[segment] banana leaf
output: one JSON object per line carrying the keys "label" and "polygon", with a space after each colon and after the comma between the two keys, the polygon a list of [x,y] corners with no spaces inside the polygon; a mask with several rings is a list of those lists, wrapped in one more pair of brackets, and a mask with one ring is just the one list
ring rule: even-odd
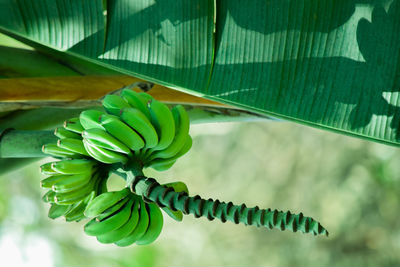
{"label": "banana leaf", "polygon": [[400,145],[400,99],[400,0],[191,0],[111,0],[107,1],[95,0],[88,1],[68,0],[0,0],[0,32],[30,44],[34,44],[112,69],[166,86],[260,113],[267,114],[309,125],[394,145]]}

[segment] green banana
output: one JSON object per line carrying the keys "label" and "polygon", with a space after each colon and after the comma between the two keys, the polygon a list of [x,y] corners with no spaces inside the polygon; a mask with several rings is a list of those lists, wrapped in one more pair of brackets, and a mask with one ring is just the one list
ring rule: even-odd
{"label": "green banana", "polygon": [[84,129],[81,124],[79,120],[79,118],[72,118],[64,122],[64,128],[70,131],[80,134],[82,133]]}
{"label": "green banana", "polygon": [[149,221],[149,216],[147,210],[146,210],[144,201],[140,198],[138,200],[140,204],[140,210],[138,223],[132,232],[130,233],[124,238],[114,243],[118,246],[123,247],[128,246],[134,243],[140,238],[144,235],[148,227]]}
{"label": "green banana", "polygon": [[189,191],[187,185],[185,183],[178,181],[179,182],[175,182],[163,184],[163,186],[173,188],[175,192],[184,192],[188,194],[189,196]]}
{"label": "green banana", "polygon": [[82,140],[75,139],[71,138],[66,138],[62,139],[59,139],[57,142],[57,146],[78,154],[89,156],[83,145]]}
{"label": "green banana", "polygon": [[109,172],[108,170],[104,170],[102,171],[98,170],[92,175],[92,179],[95,179],[96,181],[93,187],[93,191],[95,191],[95,197],[105,192],[107,192],[107,181],[109,176]]}
{"label": "green banana", "polygon": [[46,144],[42,146],[42,149],[43,153],[56,157],[76,158],[80,157],[80,155],[69,150],[62,148],[59,147],[55,144],[49,143],[51,144]]}
{"label": "green banana", "polygon": [[131,199],[128,197],[126,197],[122,199],[117,203],[107,209],[97,216],[97,219],[101,221],[102,220],[108,217],[116,212],[121,209],[121,207],[125,205],[125,203],[129,201]]}
{"label": "green banana", "polygon": [[50,190],[48,191],[43,195],[42,200],[47,203],[55,203],[55,195],[56,193],[54,191]]}
{"label": "green banana", "polygon": [[112,231],[105,233],[101,235],[97,236],[97,240],[101,243],[107,244],[112,243],[113,243],[124,238],[125,237],[134,230],[138,222],[139,217],[138,210],[139,202],[132,199],[133,206],[131,206],[131,212],[130,216],[128,220],[125,224],[118,228]]}
{"label": "green banana", "polygon": [[150,158],[150,160],[157,158],[170,158],[177,154],[185,144],[187,137],[189,134],[189,129],[190,123],[189,118],[186,111],[182,105],[178,105],[172,108],[172,113],[175,123],[175,127],[176,133],[174,138],[171,144],[166,148],[153,154]]}
{"label": "green banana", "polygon": [[101,111],[97,110],[86,110],[82,112],[81,112],[79,116],[79,120],[83,128],[87,130],[88,129],[90,129],[95,128],[104,130],[104,127],[101,125],[99,120],[100,116],[104,115],[105,113]]}
{"label": "green banana", "polygon": [[87,151],[92,157],[101,162],[108,164],[118,163],[122,163],[125,164],[128,160],[128,158],[121,154],[120,153],[105,149],[105,148],[94,146],[87,142],[87,140],[83,139],[84,146]]}
{"label": "green banana", "polygon": [[54,175],[59,173],[51,168],[52,162],[47,162],[49,163],[46,163],[40,166],[40,172],[44,175]]}
{"label": "green banana", "polygon": [[[168,183],[163,185],[164,187],[168,187],[173,188],[175,192],[179,193],[180,192],[184,192],[188,194],[189,196],[189,192],[187,187],[185,183],[181,182],[175,182],[171,183]],[[175,211],[167,207],[163,207],[162,210],[173,219],[177,221],[182,221],[183,217],[183,216],[182,212],[177,210]]]}
{"label": "green banana", "polygon": [[139,92],[141,93],[138,93],[140,99],[142,99],[146,105],[147,107],[148,103],[154,98],[151,95],[144,92]]}
{"label": "green banana", "polygon": [[106,175],[101,176],[99,175],[98,181],[95,186],[96,195],[99,195],[103,193],[107,192],[107,188],[108,172],[104,174]]}
{"label": "green banana", "polygon": [[169,161],[154,163],[151,167],[155,170],[160,172],[165,171],[171,168],[176,162],[176,160],[169,160]]}
{"label": "green banana", "polygon": [[104,220],[100,221],[96,218],[94,218],[85,225],[84,228],[85,233],[91,236],[98,236],[103,234],[114,230],[117,229],[126,223],[130,217],[131,211],[132,201],[129,201],[122,207],[120,211],[111,216],[104,219]]}
{"label": "green banana", "polygon": [[88,187],[83,187],[78,190],[72,191],[73,192],[60,193],[56,193],[54,200],[55,203],[61,205],[67,205],[76,204],[76,203],[81,201],[82,200],[90,193],[92,188]]}
{"label": "green banana", "polygon": [[151,148],[155,147],[158,143],[158,136],[156,131],[153,126],[149,120],[140,110],[132,108],[122,109],[120,117],[123,121],[143,137],[145,145],[144,148]]}
{"label": "green banana", "polygon": [[108,113],[118,116],[120,113],[120,111],[121,109],[130,107],[130,106],[122,97],[115,95],[106,95],[102,103],[104,108],[105,108]]}
{"label": "green banana", "polygon": [[64,205],[74,204],[80,201],[89,195],[94,188],[97,179],[91,179],[89,183],[84,186],[80,187],[77,189],[72,191],[59,193],[56,192],[55,197],[54,199],[57,204]]}
{"label": "green banana", "polygon": [[40,186],[43,188],[51,189],[52,187],[55,183],[64,179],[66,175],[62,175],[58,174],[59,175],[54,175],[46,178],[42,180],[41,179]]}
{"label": "green banana", "polygon": [[84,211],[87,205],[95,196],[95,192],[93,190],[86,198],[79,202],[75,204],[74,205],[69,211],[65,213],[65,218],[67,222],[72,221],[79,221],[85,218],[84,213]]}
{"label": "green banana", "polygon": [[172,166],[175,161],[180,157],[187,153],[190,149],[192,145],[192,138],[188,134],[185,144],[177,154],[171,158],[163,159],[156,159],[152,161],[150,161],[146,163],[146,167],[151,167],[156,170],[161,171],[163,171]]}
{"label": "green banana", "polygon": [[67,160],[63,160],[51,163],[51,168],[58,173],[65,174],[75,174],[92,173],[94,167],[97,163],[93,160],[85,159],[71,159]]}
{"label": "green banana", "polygon": [[53,203],[50,208],[48,213],[48,217],[52,219],[55,219],[60,217],[67,213],[71,207],[70,205],[60,205]]}
{"label": "green banana", "polygon": [[78,134],[74,132],[67,130],[66,129],[62,127],[57,127],[54,132],[55,136],[56,136],[61,139],[68,138],[78,139],[82,139],[82,137]]}
{"label": "green banana", "polygon": [[95,217],[101,214],[109,208],[113,206],[126,197],[131,193],[129,189],[130,188],[124,188],[123,190],[117,191],[106,192],[101,194],[92,200],[86,208],[85,212],[85,216],[91,218],[91,217]]}
{"label": "green banana", "polygon": [[152,149],[154,150],[162,150],[168,147],[172,142],[174,138],[175,134],[175,124],[173,116],[169,108],[163,103],[156,100],[152,100],[149,105],[149,110],[151,118],[151,122],[153,126],[155,126],[159,139],[158,145]]}
{"label": "green banana", "polygon": [[85,219],[85,217],[82,212],[84,210],[85,206],[83,200],[79,202],[78,202],[71,211],[64,215],[66,221],[69,222],[75,221],[78,222],[84,219]]}
{"label": "green banana", "polygon": [[161,212],[159,208],[156,204],[152,203],[146,203],[145,206],[149,215],[149,224],[144,235],[139,238],[135,243],[138,245],[145,245],[149,244],[153,242],[157,239],[161,232],[163,225],[163,217]]}
{"label": "green banana", "polygon": [[74,191],[88,184],[91,179],[91,175],[81,174],[77,174],[75,175],[64,175],[63,179],[56,181],[52,186],[52,190],[57,193],[62,193]]}
{"label": "green banana", "polygon": [[122,153],[127,154],[131,153],[129,148],[124,144],[105,131],[100,129],[86,129],[82,134],[82,135],[86,141],[87,140],[92,145],[97,146],[118,152]]}
{"label": "green banana", "polygon": [[109,133],[117,139],[133,150],[138,150],[144,147],[144,142],[142,138],[132,129],[124,123],[117,117],[112,115],[102,115],[100,120],[102,125],[106,130]]}
{"label": "green banana", "polygon": [[[140,111],[149,119],[151,118],[150,113],[147,107],[147,102],[153,98],[148,94],[142,95],[132,90],[128,89],[124,89],[121,93],[121,97],[132,107],[137,109]],[[147,97],[149,95],[150,99]]]}

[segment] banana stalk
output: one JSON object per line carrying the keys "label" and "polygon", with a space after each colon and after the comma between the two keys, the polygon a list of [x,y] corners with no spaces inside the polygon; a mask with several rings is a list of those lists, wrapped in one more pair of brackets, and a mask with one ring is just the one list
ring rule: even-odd
{"label": "banana stalk", "polygon": [[0,132],[0,158],[31,158],[46,157],[47,155],[42,152],[42,147],[44,144],[53,143],[55,144],[57,141],[57,137],[55,136],[53,131],[23,131],[17,130],[7,129]]}

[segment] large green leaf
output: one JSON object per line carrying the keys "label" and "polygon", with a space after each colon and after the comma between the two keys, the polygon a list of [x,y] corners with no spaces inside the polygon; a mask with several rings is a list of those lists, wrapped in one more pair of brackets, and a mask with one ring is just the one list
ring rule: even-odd
{"label": "large green leaf", "polygon": [[107,1],[107,16],[103,15],[103,1],[31,0],[0,0],[0,30],[5,33],[75,55],[106,66],[178,89],[201,93],[206,97],[262,113],[270,114],[318,127],[327,128],[342,132],[396,145],[400,145],[400,101],[398,97],[400,88],[400,0],[219,0],[215,1],[207,0],[113,0]]}
{"label": "large green leaf", "polygon": [[317,126],[330,128],[379,140],[398,144],[399,136],[399,121],[400,59],[400,1],[379,1],[387,5],[374,5],[372,1],[339,0],[281,1],[254,1],[243,9],[237,4],[244,1],[221,0],[218,7],[217,34],[218,44],[214,70],[210,86],[206,93],[216,98],[232,103],[239,103],[249,108],[268,112]]}
{"label": "large green leaf", "polygon": [[113,0],[107,1],[106,17],[103,11],[103,1],[97,0],[88,1],[68,0],[0,0],[0,30],[6,33],[48,46],[75,55],[121,70],[139,77],[173,87],[184,88],[191,88],[197,90],[206,88],[211,72],[213,57],[214,4],[212,0],[187,1],[183,0],[164,0],[160,1],[146,0]]}

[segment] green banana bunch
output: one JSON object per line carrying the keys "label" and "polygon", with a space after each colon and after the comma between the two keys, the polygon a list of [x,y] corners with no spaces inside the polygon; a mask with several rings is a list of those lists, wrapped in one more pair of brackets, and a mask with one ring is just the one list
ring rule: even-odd
{"label": "green banana bunch", "polygon": [[[80,133],[83,138],[82,144],[79,148],[74,148],[72,153],[86,154],[81,150],[82,146],[91,157],[105,164],[114,164],[118,163],[125,164],[130,160],[139,161],[145,167],[151,167],[160,171],[168,169],[191,148],[192,142],[189,132],[189,118],[183,106],[179,105],[170,110],[166,105],[154,99],[146,93],[137,93],[132,90],[126,89],[121,92],[121,96],[113,95],[107,95],[102,102],[106,112],[95,110],[88,110],[81,113],[78,122],[74,119],[65,123],[69,130],[75,133]],[[71,150],[72,145],[69,139],[60,144],[66,143]]]}
{"label": "green banana bunch", "polygon": [[[122,91],[121,96],[107,95],[103,102],[105,112],[97,110],[88,110],[81,112],[79,118],[73,118],[66,121],[63,126],[56,129],[55,134],[59,139],[57,144],[47,144],[43,146],[43,152],[57,158],[61,158],[61,161],[47,163],[41,166],[41,173],[50,176],[42,180],[41,184],[43,188],[49,189],[43,197],[44,201],[50,203],[49,217],[54,219],[63,216],[69,221],[78,221],[88,217],[96,217],[85,226],[85,230],[88,234],[95,235],[101,243],[115,243],[121,246],[126,246],[133,243],[144,244],[153,242],[160,234],[163,223],[162,215],[159,207],[152,203],[145,203],[141,198],[125,189],[121,193],[107,192],[106,182],[108,177],[108,171],[103,171],[108,164],[125,164],[131,160],[142,162],[140,167],[152,167],[158,170],[168,169],[183,155],[190,149],[191,141],[189,134],[189,119],[184,108],[180,106],[176,106],[171,110],[164,104],[153,99],[150,95],[126,89]],[[175,220],[182,221],[182,212],[163,207],[164,211]],[[168,185],[175,190],[187,191],[187,187],[182,183],[173,183]]]}
{"label": "green banana bunch", "polygon": [[49,189],[42,199],[51,204],[49,211],[48,216],[53,219],[64,216],[67,221],[79,221],[85,218],[83,211],[92,199],[103,192],[107,191],[106,184],[108,172],[100,163],[91,158],[84,145],[81,135],[84,129],[78,118],[72,118],[64,123],[63,127],[56,128],[54,133],[59,139],[57,144],[47,144],[42,147],[43,152],[57,158],[63,159],[56,162],[51,162],[44,164],[40,167],[42,174],[50,176],[41,181],[41,188]]}
{"label": "green banana bunch", "polygon": [[104,179],[104,171],[102,171],[96,161],[89,159],[65,159],[60,161],[46,163],[41,166],[41,171],[43,175],[51,175],[41,181],[41,187],[50,190],[43,196],[43,200],[51,204],[48,216],[53,219],[63,216],[69,221],[79,221],[85,218],[83,213],[86,207],[93,198],[106,190],[106,183],[107,179]]}
{"label": "green banana bunch", "polygon": [[127,246],[135,243],[139,245],[149,244],[155,241],[161,232],[163,224],[163,218],[159,207],[153,203],[145,203],[142,198],[130,192],[129,188],[122,189],[124,190],[103,193],[92,200],[86,208],[84,215],[93,219],[87,223],[84,228],[85,233],[91,236],[95,236],[99,242],[107,244],[113,243],[119,246]]}
{"label": "green banana bunch", "polygon": [[[192,214],[196,217],[206,217],[210,220],[217,218],[223,222],[230,221],[247,225],[263,226],[269,228],[287,229],[296,232],[312,233],[316,235],[328,235],[327,231],[316,221],[310,217],[270,209],[248,208],[243,204],[239,206],[211,199],[206,200],[197,195],[190,198],[187,186],[182,181],[161,185],[154,179],[143,176],[142,169],[147,166],[159,171],[168,170],[178,159],[189,151],[192,145],[192,139],[189,134],[189,118],[183,106],[177,105],[171,109],[145,93],[137,93],[131,90],[126,89],[121,92],[121,96],[107,94],[102,103],[105,111],[93,110],[82,111],[79,117],[65,121],[64,126],[55,130],[55,134],[59,139],[56,144],[47,144],[43,146],[43,152],[62,160],[41,165],[41,173],[49,176],[41,181],[41,186],[48,190],[43,197],[43,201],[51,204],[48,216],[53,219],[64,216],[67,221],[79,221],[86,218],[92,218],[83,228],[87,235],[95,236],[100,243],[113,243],[121,247],[133,244],[143,245],[153,243],[160,235],[163,225],[163,216],[160,209],[176,221],[181,221],[184,214]],[[107,192],[107,180],[111,170],[126,180],[128,187],[118,191]]]}

